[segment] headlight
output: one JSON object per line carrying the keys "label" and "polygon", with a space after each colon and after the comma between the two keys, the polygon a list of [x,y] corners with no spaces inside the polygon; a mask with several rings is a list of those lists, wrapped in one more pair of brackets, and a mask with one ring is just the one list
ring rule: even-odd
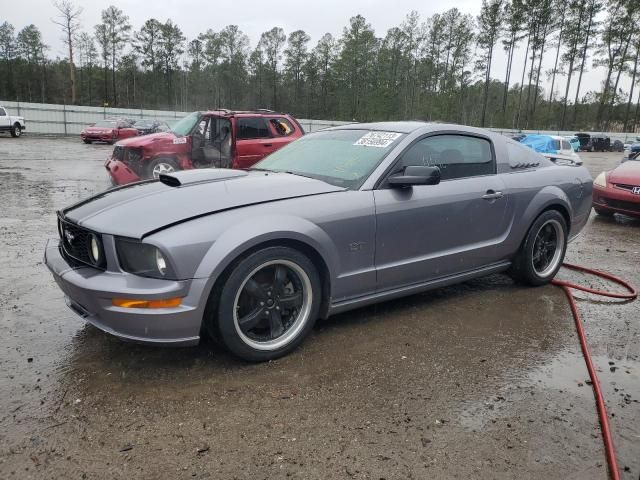
{"label": "headlight", "polygon": [[120,265],[123,270],[137,275],[155,278],[169,278],[173,277],[173,272],[164,254],[156,247],[152,245],[134,240],[120,238],[116,238],[116,247],[118,258]]}
{"label": "headlight", "polygon": [[104,251],[102,248],[102,243],[95,233],[90,233],[87,238],[87,249],[89,252],[89,259],[96,267],[100,267],[104,266]]}
{"label": "headlight", "polygon": [[593,183],[593,184],[601,187],[607,187],[606,172],[601,172],[596,178]]}
{"label": "headlight", "polygon": [[165,259],[160,250],[156,248],[155,255],[156,265],[157,269],[163,276],[166,274],[167,270],[167,264]]}

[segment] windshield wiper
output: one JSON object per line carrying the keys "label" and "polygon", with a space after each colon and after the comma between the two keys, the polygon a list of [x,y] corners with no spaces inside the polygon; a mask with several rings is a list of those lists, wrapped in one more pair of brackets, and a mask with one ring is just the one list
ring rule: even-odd
{"label": "windshield wiper", "polygon": [[259,171],[270,172],[274,172],[274,170],[267,169],[263,168],[253,167],[249,167],[244,169],[244,170],[249,171]]}

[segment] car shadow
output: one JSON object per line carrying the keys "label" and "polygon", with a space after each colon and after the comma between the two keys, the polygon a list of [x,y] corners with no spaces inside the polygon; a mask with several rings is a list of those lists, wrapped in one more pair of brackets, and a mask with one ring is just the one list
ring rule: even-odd
{"label": "car shadow", "polygon": [[[562,291],[553,287],[529,288],[516,285],[505,274],[487,277],[343,313],[318,322],[311,334],[296,351],[280,359],[260,364],[242,362],[208,339],[193,348],[166,348],[126,343],[87,324],[74,336],[67,354],[59,367],[61,390],[76,389],[79,396],[116,389],[136,393],[141,386],[170,395],[177,384],[186,391],[207,385],[211,388],[236,389],[251,386],[266,388],[271,385],[325,377],[349,379],[364,362],[372,362],[379,365],[391,361],[403,350],[410,350],[419,355],[447,355],[451,352],[468,349],[482,351],[493,344],[507,343],[507,349],[527,350],[538,356],[557,349],[566,335],[558,334],[550,337],[549,332],[564,330],[567,326],[556,322],[559,304],[565,306]],[[518,358],[531,357],[517,353]]]}

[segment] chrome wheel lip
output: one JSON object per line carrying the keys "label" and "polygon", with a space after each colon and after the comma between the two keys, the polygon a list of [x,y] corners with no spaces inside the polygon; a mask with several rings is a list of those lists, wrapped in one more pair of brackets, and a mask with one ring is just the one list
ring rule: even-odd
{"label": "chrome wheel lip", "polygon": [[175,168],[171,165],[167,163],[161,162],[154,166],[153,171],[153,176],[155,179],[159,178],[159,175],[162,174],[172,173],[175,172]]}
{"label": "chrome wheel lip", "polygon": [[[311,314],[311,308],[313,300],[313,294],[311,286],[311,281],[305,270],[296,263],[289,260],[279,259],[281,260],[273,260],[263,263],[251,271],[245,278],[236,293],[233,306],[233,320],[236,332],[244,343],[248,346],[257,350],[266,351],[272,351],[277,350],[291,343],[299,334],[307,323]],[[237,308],[239,303],[239,298],[245,287],[247,282],[258,272],[263,269],[274,265],[280,265],[291,269],[298,275],[303,287],[303,298],[302,305],[293,324],[280,336],[274,339],[268,341],[262,342],[252,339],[245,334],[240,327]]]}
{"label": "chrome wheel lip", "polygon": [[565,235],[563,227],[557,219],[550,219],[543,223],[538,230],[533,245],[534,250],[537,242],[537,241],[543,230],[546,226],[550,225],[553,227],[556,237],[556,245],[553,257],[546,267],[540,271],[535,265],[533,252],[532,251],[531,263],[534,271],[539,277],[544,278],[549,277],[554,272],[561,262],[565,246]]}

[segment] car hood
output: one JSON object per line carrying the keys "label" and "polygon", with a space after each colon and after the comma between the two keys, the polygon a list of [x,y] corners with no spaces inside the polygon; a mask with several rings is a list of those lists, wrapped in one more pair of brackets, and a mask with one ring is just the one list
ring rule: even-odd
{"label": "car hood", "polygon": [[640,161],[634,160],[630,160],[624,163],[623,163],[608,173],[608,181],[611,183],[617,183],[633,185],[640,185]]}
{"label": "car hood", "polygon": [[[141,239],[151,233],[185,221],[222,211],[262,203],[340,191],[345,189],[321,181],[285,173],[250,172],[224,169],[205,169],[180,172],[171,176],[183,181],[181,186],[170,186],[156,180],[135,183],[119,188],[107,191],[71,206],[60,212],[66,219],[96,232]],[[198,178],[198,181],[188,181],[189,178]]]}
{"label": "car hood", "polygon": [[127,147],[146,147],[159,142],[166,143],[172,143],[175,138],[177,138],[175,134],[171,132],[159,132],[154,134],[146,135],[143,137],[134,137],[126,139],[120,140],[117,144],[118,146]]}

